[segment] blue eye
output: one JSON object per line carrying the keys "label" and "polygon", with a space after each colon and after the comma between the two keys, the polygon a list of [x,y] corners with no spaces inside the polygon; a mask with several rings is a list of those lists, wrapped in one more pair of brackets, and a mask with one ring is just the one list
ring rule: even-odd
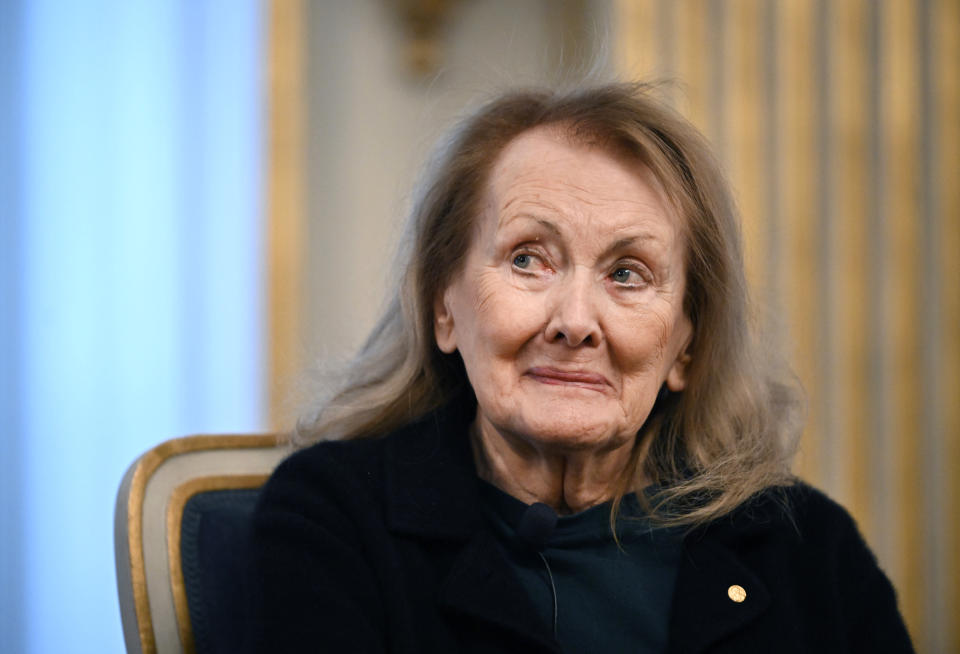
{"label": "blue eye", "polygon": [[524,254],[520,254],[515,256],[513,260],[513,265],[521,269],[526,269],[530,265],[531,261],[530,255]]}
{"label": "blue eye", "polygon": [[613,280],[619,283],[629,283],[631,275],[635,272],[627,268],[617,268],[612,274]]}
{"label": "blue eye", "polygon": [[625,288],[638,289],[646,286],[649,280],[642,272],[630,267],[617,267],[610,275],[610,279],[615,283]]}

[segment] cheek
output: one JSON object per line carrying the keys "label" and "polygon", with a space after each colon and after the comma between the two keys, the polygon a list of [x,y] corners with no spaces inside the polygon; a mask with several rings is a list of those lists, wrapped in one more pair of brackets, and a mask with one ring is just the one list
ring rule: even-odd
{"label": "cheek", "polygon": [[475,323],[474,336],[476,346],[498,356],[511,356],[543,326],[543,302],[504,283],[497,274],[479,276],[473,295],[475,302],[472,308]]}
{"label": "cheek", "polygon": [[[651,318],[642,325],[629,332],[622,330],[618,342],[620,346],[611,348],[615,360],[614,367],[619,371],[621,378],[620,400],[622,410],[631,430],[638,429],[646,418],[666,375],[666,367],[663,363],[663,343],[664,333],[662,320],[658,318]],[[611,334],[611,344],[615,343]]]}
{"label": "cheek", "polygon": [[640,315],[635,314],[625,319],[610,322],[606,333],[617,368],[627,377],[661,369],[669,335],[669,322],[662,314],[652,311],[644,311]]}

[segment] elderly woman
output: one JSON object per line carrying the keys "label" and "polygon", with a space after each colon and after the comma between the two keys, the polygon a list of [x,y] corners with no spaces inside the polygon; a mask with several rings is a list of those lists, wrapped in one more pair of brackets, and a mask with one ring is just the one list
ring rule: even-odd
{"label": "elderly woman", "polygon": [[264,489],[254,522],[258,651],[387,652],[911,652],[892,588],[845,510],[790,476],[789,461],[798,432],[799,402],[790,378],[750,332],[738,219],[719,169],[697,131],[636,85],[608,85],[570,93],[518,92],[498,98],[463,123],[434,169],[412,214],[395,296],[338,390],[297,435],[307,446],[281,465]]}

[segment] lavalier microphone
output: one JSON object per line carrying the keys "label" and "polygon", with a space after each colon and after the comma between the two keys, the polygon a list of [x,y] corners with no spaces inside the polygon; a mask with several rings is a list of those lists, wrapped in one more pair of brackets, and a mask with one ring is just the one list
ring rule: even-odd
{"label": "lavalier microphone", "polygon": [[556,526],[558,519],[557,513],[549,506],[540,501],[529,506],[521,516],[517,529],[517,536],[521,543],[536,552],[542,552],[546,545]]}

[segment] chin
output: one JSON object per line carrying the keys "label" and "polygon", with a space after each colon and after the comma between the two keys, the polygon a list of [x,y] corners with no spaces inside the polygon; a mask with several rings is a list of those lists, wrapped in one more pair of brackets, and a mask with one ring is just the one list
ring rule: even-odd
{"label": "chin", "polygon": [[527,411],[522,419],[519,431],[523,438],[552,448],[573,451],[611,449],[621,446],[634,438],[635,434],[624,433],[620,425],[611,420],[605,420],[594,411],[581,410],[569,404],[563,407],[544,407],[540,410]]}

